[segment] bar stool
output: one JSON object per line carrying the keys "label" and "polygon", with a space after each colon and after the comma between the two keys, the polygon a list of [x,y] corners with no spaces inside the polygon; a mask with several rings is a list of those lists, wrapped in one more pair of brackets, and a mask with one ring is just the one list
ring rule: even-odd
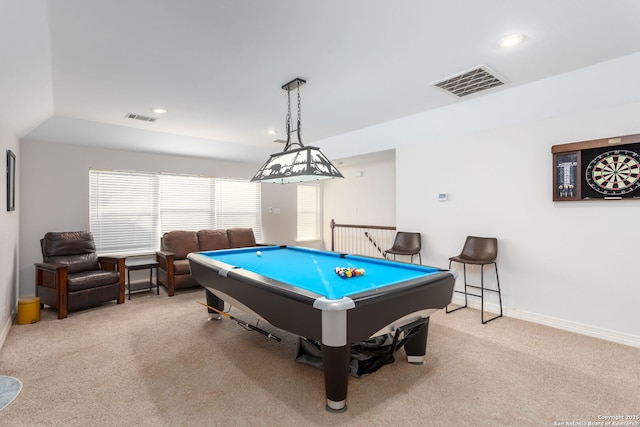
{"label": "bar stool", "polygon": [[418,255],[420,265],[421,263],[421,233],[397,232],[393,246],[384,252],[385,259],[387,258],[387,254],[393,254],[395,259],[396,255],[402,255],[411,256],[411,263],[413,263],[413,256]]}
{"label": "bar stool", "polygon": [[[481,298],[481,320],[483,324],[503,316],[498,271],[496,262],[498,246],[497,248],[497,238],[486,238],[482,237],[468,236],[460,255],[449,258],[449,270],[453,262],[463,263],[464,291],[453,290],[456,292],[465,294],[465,304],[450,311],[446,306],[446,313],[450,313],[457,310],[467,307],[467,296],[473,296]],[[484,316],[484,291],[497,293],[500,307],[500,314],[486,320]],[[467,283],[466,270],[466,264],[479,265],[481,270],[480,282],[480,286],[471,285]],[[493,264],[495,268],[497,289],[488,289],[484,287],[484,266]],[[480,289],[480,294],[470,293],[467,288]]]}

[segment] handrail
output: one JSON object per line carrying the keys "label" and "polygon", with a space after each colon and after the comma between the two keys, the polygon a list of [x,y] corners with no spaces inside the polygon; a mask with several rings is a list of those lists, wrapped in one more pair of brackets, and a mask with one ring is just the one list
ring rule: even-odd
{"label": "handrail", "polygon": [[337,224],[332,218],[330,225],[332,229],[336,227],[349,228],[364,228],[371,229],[392,230],[396,230],[396,226],[385,226],[365,225],[343,224]]}
{"label": "handrail", "polygon": [[[395,233],[389,233],[396,230],[395,226],[364,225],[352,224],[338,224],[332,219],[330,223],[331,229],[331,250],[336,252],[336,242],[343,243],[342,247],[338,250],[350,253],[356,253],[361,255],[378,256],[384,256],[385,253],[382,247],[387,245],[391,246]],[[352,231],[341,235],[342,239],[339,240],[336,235],[337,229],[348,229]],[[380,243],[375,239],[383,241]],[[362,234],[359,233],[362,229]]]}

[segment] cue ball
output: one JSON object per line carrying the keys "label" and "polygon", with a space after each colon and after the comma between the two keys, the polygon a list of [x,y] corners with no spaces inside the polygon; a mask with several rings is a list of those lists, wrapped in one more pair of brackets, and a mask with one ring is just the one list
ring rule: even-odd
{"label": "cue ball", "polygon": [[261,256],[262,255],[261,251],[257,251],[256,254],[257,256]]}

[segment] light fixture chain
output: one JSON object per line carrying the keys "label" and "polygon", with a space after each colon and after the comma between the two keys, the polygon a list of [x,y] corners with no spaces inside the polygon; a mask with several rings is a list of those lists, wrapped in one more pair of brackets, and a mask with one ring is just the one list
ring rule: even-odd
{"label": "light fixture chain", "polygon": [[288,101],[287,110],[286,122],[285,124],[287,135],[287,142],[288,144],[290,140],[291,126],[291,105],[290,94],[290,90],[287,90]]}
{"label": "light fixture chain", "polygon": [[298,111],[297,112],[298,116],[297,123],[297,131],[298,141],[302,146],[301,135],[301,107],[300,86],[300,82],[298,82],[297,87],[297,103],[298,103],[297,107]]}

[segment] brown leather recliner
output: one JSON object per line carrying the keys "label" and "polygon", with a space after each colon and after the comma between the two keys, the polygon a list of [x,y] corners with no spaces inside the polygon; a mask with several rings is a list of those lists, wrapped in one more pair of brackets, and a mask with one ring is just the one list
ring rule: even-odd
{"label": "brown leather recliner", "polygon": [[177,230],[164,233],[161,239],[161,250],[156,253],[156,258],[159,264],[158,273],[158,283],[166,287],[168,296],[174,296],[177,289],[201,286],[191,275],[187,255],[192,252],[208,251],[244,247],[258,246],[252,228],[232,228],[230,229],[211,229],[196,231]]}
{"label": "brown leather recliner", "polygon": [[119,304],[124,303],[125,287],[124,273],[125,269],[125,257],[98,257],[92,234],[86,230],[76,232],[47,232],[41,242],[41,246],[43,257],[43,263],[36,263],[36,295],[40,297],[41,305],[48,305],[57,310],[59,319],[66,318],[69,312],[86,308],[114,300]]}

